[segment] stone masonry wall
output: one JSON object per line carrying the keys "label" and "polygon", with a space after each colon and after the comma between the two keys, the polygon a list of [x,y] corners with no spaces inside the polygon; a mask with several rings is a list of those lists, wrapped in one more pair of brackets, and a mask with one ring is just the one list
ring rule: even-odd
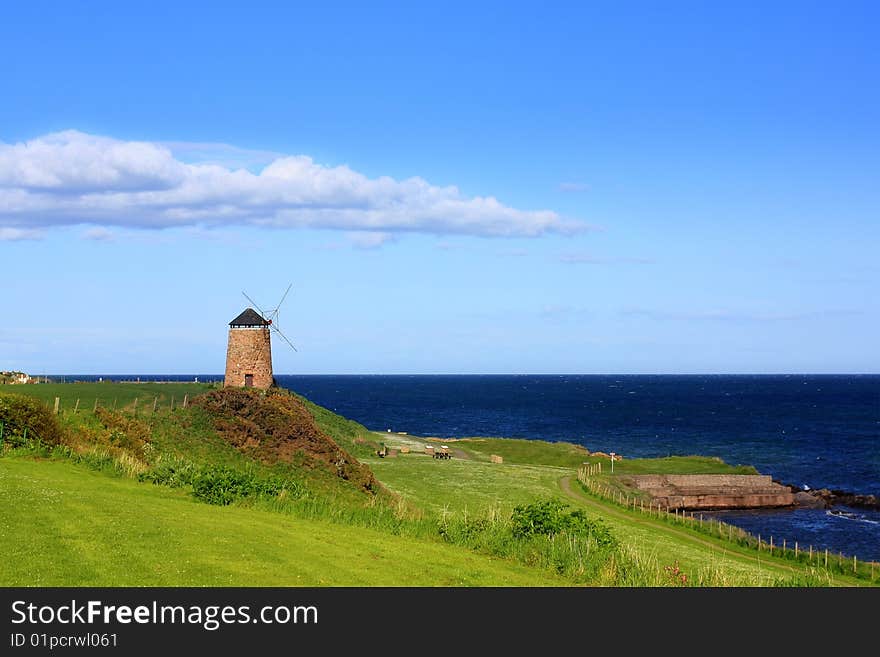
{"label": "stone masonry wall", "polygon": [[792,506],[795,502],[793,493],[787,488],[775,483],[769,475],[634,475],[627,478],[631,483],[651,496],[652,503],[669,508],[700,509],[748,508]]}
{"label": "stone masonry wall", "polygon": [[641,489],[660,488],[665,486],[690,487],[740,487],[753,488],[774,486],[770,475],[714,474],[703,475],[699,474],[678,475],[671,474],[657,475],[636,475],[632,477],[634,483]]}
{"label": "stone masonry wall", "polygon": [[266,389],[272,386],[273,380],[270,331],[268,327],[258,328],[230,328],[229,333],[224,386],[245,387],[245,374],[253,374],[253,387],[257,388]]}

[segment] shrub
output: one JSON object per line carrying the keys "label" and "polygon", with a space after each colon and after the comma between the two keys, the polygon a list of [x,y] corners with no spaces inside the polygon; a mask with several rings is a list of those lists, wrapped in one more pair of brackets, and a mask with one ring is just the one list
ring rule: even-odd
{"label": "shrub", "polygon": [[568,511],[565,503],[552,499],[516,507],[511,515],[496,511],[475,517],[443,515],[438,524],[438,533],[445,541],[498,557],[508,558],[533,567],[546,568],[579,582],[592,582],[619,557],[619,545],[608,528],[599,519],[590,519],[581,511]]}
{"label": "shrub", "polygon": [[551,499],[518,506],[514,508],[511,519],[513,535],[518,538],[541,535],[548,536],[563,534],[589,536],[600,546],[612,546],[615,541],[608,527],[600,519],[590,519],[582,510],[566,511],[568,505],[556,499]]}
{"label": "shrub", "polygon": [[180,487],[192,484],[198,472],[197,468],[193,463],[180,459],[175,459],[171,460],[162,460],[150,469],[138,475],[138,480],[142,482],[151,482],[157,485],[162,485],[174,488]]}
{"label": "shrub", "polygon": [[132,451],[141,450],[150,442],[150,431],[147,424],[135,418],[127,417],[120,412],[98,407],[96,411],[96,416],[107,431],[105,437],[109,445]]}
{"label": "shrub", "polygon": [[3,441],[8,442],[13,446],[23,445],[27,439],[33,439],[51,445],[61,444],[63,437],[62,429],[53,414],[37,399],[16,394],[0,393],[0,422],[3,428]]}
{"label": "shrub", "polygon": [[216,505],[228,505],[237,500],[248,497],[277,497],[285,490],[289,496],[297,497],[305,491],[298,482],[277,476],[259,477],[251,472],[242,471],[226,466],[207,466],[195,474],[192,478],[193,495],[199,500]]}

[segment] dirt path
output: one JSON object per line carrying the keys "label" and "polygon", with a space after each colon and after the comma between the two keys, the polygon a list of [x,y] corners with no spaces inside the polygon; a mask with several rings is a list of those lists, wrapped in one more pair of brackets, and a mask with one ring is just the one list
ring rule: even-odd
{"label": "dirt path", "polygon": [[632,514],[621,511],[612,506],[600,503],[573,489],[571,485],[571,475],[559,479],[559,486],[566,495],[578,501],[613,517],[674,535],[689,542],[721,552],[722,556],[740,561],[757,564],[763,567],[769,566],[794,573],[799,571],[790,565],[779,563],[768,555],[762,559],[756,555],[752,556],[738,551],[732,550],[683,530],[645,518],[640,518]]}

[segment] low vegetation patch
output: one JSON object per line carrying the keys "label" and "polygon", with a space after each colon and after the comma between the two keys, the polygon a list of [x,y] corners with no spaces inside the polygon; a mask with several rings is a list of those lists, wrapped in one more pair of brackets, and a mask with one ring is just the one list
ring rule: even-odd
{"label": "low vegetation patch", "polygon": [[30,439],[52,445],[61,443],[63,439],[63,432],[60,425],[50,411],[40,402],[32,397],[4,392],[0,392],[0,442],[5,442],[13,446],[17,446],[23,444]]}
{"label": "low vegetation patch", "polygon": [[95,415],[106,430],[104,437],[109,444],[128,450],[143,452],[145,447],[150,441],[150,428],[147,423],[136,418],[128,416],[120,412],[102,408],[96,408]]}
{"label": "low vegetation patch", "polygon": [[568,505],[555,498],[515,507],[511,516],[512,532],[514,537],[521,538],[539,535],[550,536],[561,534],[588,536],[593,538],[600,546],[613,546],[615,542],[610,530],[597,518],[588,518],[586,513],[581,509],[570,511]]}
{"label": "low vegetation patch", "polygon": [[305,490],[295,481],[277,476],[261,477],[252,472],[246,472],[223,466],[216,466],[201,469],[192,480],[193,494],[196,498],[209,504],[226,505],[243,498],[256,497],[274,498],[282,495],[299,497]]}
{"label": "low vegetation patch", "polygon": [[456,446],[470,452],[479,459],[489,461],[492,454],[501,456],[504,463],[553,466],[562,467],[578,467],[588,460],[590,452],[581,445],[565,442],[503,438],[466,438],[455,442]]}
{"label": "low vegetation patch", "polygon": [[[658,458],[625,459],[615,462],[615,473],[622,474],[760,474],[752,465],[731,465],[716,457],[691,455],[689,456],[673,456]],[[603,468],[609,468],[609,460],[605,458]]]}
{"label": "low vegetation patch", "polygon": [[510,515],[494,508],[483,514],[470,516],[466,513],[442,517],[438,526],[439,535],[447,542],[468,547],[474,550],[554,572],[580,583],[595,583],[603,571],[608,572],[613,564],[628,561],[611,531],[599,518],[588,518],[583,510],[569,510],[569,506],[557,499],[545,499],[516,507]]}
{"label": "low vegetation patch", "polygon": [[261,498],[266,499],[283,497],[289,499],[301,497],[306,491],[303,485],[290,477],[259,473],[249,469],[244,470],[224,465],[206,465],[200,466],[181,460],[170,460],[138,475],[139,481],[148,481],[158,485],[177,487],[191,486],[194,498],[207,503],[224,506],[246,498]]}
{"label": "low vegetation patch", "polygon": [[333,472],[342,479],[350,482],[365,492],[374,492],[380,487],[371,470],[343,449],[330,437],[320,430],[305,405],[292,394],[279,389],[264,390],[224,388],[200,396],[193,400],[194,405],[211,413],[215,430],[228,442],[245,454],[264,463],[288,462],[311,468],[322,468]]}

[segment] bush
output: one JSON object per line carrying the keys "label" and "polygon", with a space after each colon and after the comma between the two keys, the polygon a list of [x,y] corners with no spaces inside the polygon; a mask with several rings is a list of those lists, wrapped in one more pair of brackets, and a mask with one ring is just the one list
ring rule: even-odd
{"label": "bush", "polygon": [[516,507],[511,515],[494,511],[482,516],[443,516],[438,523],[438,533],[445,541],[498,557],[511,559],[533,567],[546,568],[579,582],[595,581],[601,572],[620,559],[620,547],[607,526],[598,519],[590,519],[580,510],[568,512],[566,504],[554,499],[550,499]]}
{"label": "bush", "polygon": [[150,469],[138,475],[138,480],[142,482],[151,482],[157,485],[161,485],[176,488],[192,484],[198,472],[197,467],[191,462],[180,459],[174,459],[172,460],[162,460]]}
{"label": "bush", "polygon": [[95,412],[97,417],[106,430],[105,440],[111,446],[131,451],[143,450],[145,445],[149,444],[150,438],[150,430],[147,424],[135,418],[127,417],[120,412],[98,407]]}
{"label": "bush", "polygon": [[567,512],[568,505],[556,499],[549,499],[515,507],[511,518],[513,535],[518,538],[534,536],[553,536],[559,534],[590,536],[600,546],[610,546],[616,543],[609,528],[599,519],[591,519],[581,510]]}
{"label": "bush", "polygon": [[15,446],[23,445],[27,439],[31,439],[52,445],[61,444],[63,437],[62,429],[53,414],[37,399],[16,394],[0,393],[0,424],[2,424],[3,441]]}
{"label": "bush", "polygon": [[289,496],[300,496],[304,489],[298,482],[276,476],[261,478],[250,472],[241,471],[227,466],[207,466],[192,477],[193,494],[198,500],[217,505],[228,505],[237,500],[248,497],[277,497],[285,490]]}

